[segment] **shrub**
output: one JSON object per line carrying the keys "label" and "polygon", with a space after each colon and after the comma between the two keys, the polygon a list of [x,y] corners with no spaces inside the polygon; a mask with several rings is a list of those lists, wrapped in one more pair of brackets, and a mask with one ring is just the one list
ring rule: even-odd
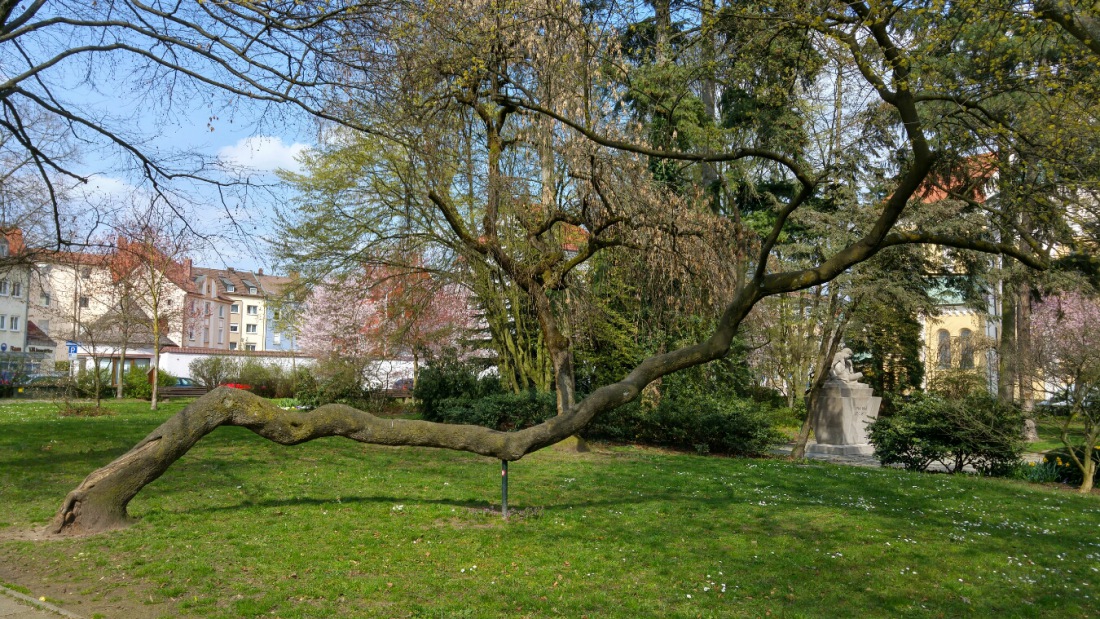
{"label": "shrub", "polygon": [[[139,368],[125,372],[123,379],[123,393],[125,397],[150,400],[152,396],[152,386],[148,378],[147,369]],[[168,387],[176,384],[176,378],[162,370],[158,370],[157,380],[159,387]]]}
{"label": "shrub", "polygon": [[220,385],[233,381],[240,372],[240,363],[232,357],[218,355],[194,360],[189,365],[190,375],[204,387],[208,389],[212,389]]}
{"label": "shrub", "polygon": [[764,452],[769,446],[783,441],[784,437],[773,428],[771,409],[748,399],[732,396],[720,399],[707,394],[685,394],[675,397],[664,397],[656,407],[649,408],[635,402],[602,415],[582,431],[583,437],[692,449],[701,453],[756,454]]}
{"label": "shrub", "polygon": [[[83,370],[78,373],[76,381],[77,392],[83,397],[92,398],[96,398],[96,380],[95,371]],[[111,384],[111,374],[108,369],[102,368],[98,370],[99,378],[99,392],[98,397],[101,398],[112,396],[114,390]]]}
{"label": "shrub", "polygon": [[907,469],[924,471],[931,463],[938,463],[954,474],[968,464],[984,475],[1008,475],[1018,466],[1023,448],[1022,433],[1024,416],[1018,408],[1000,403],[986,393],[962,398],[946,399],[932,395],[919,395],[901,406],[895,415],[879,418],[869,426],[870,440],[875,448],[875,455],[884,465],[901,464]]}
{"label": "shrub", "polygon": [[505,431],[518,430],[535,425],[557,414],[554,394],[531,391],[523,394],[502,393],[480,397],[468,397],[448,398],[437,402],[434,408],[435,420],[446,423],[477,425]]}
{"label": "shrub", "polygon": [[236,382],[250,385],[252,392],[265,397],[277,397],[283,378],[284,373],[281,367],[275,364],[264,364],[252,359],[248,359],[241,364],[236,378]]}
{"label": "shrub", "polygon": [[442,402],[449,399],[462,399],[470,401],[502,393],[499,379],[494,376],[478,377],[477,367],[458,360],[456,355],[452,353],[442,356],[420,371],[413,394],[420,402],[422,417],[429,421],[443,421],[440,410]]}
{"label": "shrub", "polygon": [[361,361],[333,356],[318,361],[309,372],[299,369],[298,386],[295,396],[304,406],[315,407],[331,403],[340,403],[359,408],[371,408],[373,404],[370,399],[370,394],[364,387],[363,373],[364,369]]}

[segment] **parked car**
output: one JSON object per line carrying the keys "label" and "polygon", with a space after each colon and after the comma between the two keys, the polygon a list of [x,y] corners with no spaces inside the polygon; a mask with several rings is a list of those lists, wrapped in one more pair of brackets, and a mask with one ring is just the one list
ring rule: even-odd
{"label": "parked car", "polygon": [[412,378],[401,378],[393,383],[393,390],[410,390],[414,387],[414,382]]}
{"label": "parked car", "polygon": [[177,377],[175,386],[180,387],[195,387],[199,386],[193,379],[189,378],[181,377]]}
{"label": "parked car", "polygon": [[68,382],[70,378],[67,374],[61,373],[41,373],[39,374],[29,374],[17,382],[21,386],[59,386]]}
{"label": "parked car", "polygon": [[71,377],[63,373],[40,373],[25,376],[18,380],[15,389],[16,394],[26,397],[53,397],[63,390],[71,386]]}

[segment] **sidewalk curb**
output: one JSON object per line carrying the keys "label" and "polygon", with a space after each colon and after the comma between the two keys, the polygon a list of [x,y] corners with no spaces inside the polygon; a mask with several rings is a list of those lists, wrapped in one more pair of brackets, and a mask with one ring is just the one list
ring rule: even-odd
{"label": "sidewalk curb", "polygon": [[13,598],[25,604],[47,611],[52,612],[70,619],[86,619],[83,617],[49,603],[37,599],[6,587],[0,584],[0,593]]}

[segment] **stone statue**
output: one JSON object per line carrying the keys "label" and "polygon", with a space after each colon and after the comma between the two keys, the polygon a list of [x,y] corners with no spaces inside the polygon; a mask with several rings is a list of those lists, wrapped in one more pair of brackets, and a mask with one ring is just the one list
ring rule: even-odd
{"label": "stone statue", "polygon": [[846,347],[834,355],[826,381],[823,385],[811,413],[816,440],[815,444],[808,446],[807,452],[846,455],[868,455],[874,453],[868,439],[867,425],[877,417],[881,399],[874,396],[871,387],[859,382],[864,374],[854,371],[851,360],[852,350]]}
{"label": "stone statue", "polygon": [[853,353],[850,348],[845,347],[834,355],[829,374],[827,379],[848,383],[858,383],[859,379],[863,377],[863,373],[854,371],[851,359]]}

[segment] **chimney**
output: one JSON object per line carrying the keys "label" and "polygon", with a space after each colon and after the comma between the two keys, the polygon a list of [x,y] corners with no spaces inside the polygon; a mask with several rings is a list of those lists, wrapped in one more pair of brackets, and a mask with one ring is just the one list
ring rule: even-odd
{"label": "chimney", "polygon": [[25,248],[23,234],[22,230],[17,227],[8,230],[4,233],[7,239],[9,255],[16,255],[23,252]]}
{"label": "chimney", "polygon": [[192,278],[192,267],[193,263],[191,258],[187,258],[184,262],[186,277],[187,281],[190,281]]}
{"label": "chimney", "polygon": [[259,276],[263,276],[264,274],[263,269],[262,267],[258,269],[257,274]]}

